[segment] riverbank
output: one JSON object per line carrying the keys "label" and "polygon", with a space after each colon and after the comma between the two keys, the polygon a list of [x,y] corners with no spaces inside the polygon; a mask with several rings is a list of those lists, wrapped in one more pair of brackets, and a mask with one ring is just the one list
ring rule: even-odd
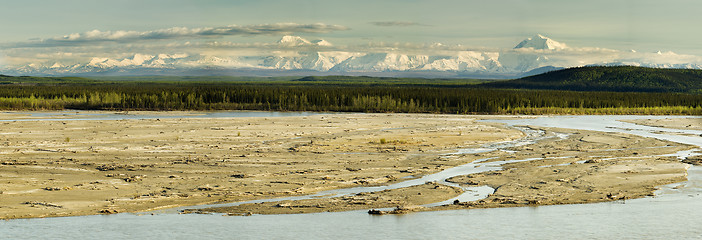
{"label": "riverbank", "polygon": [[[402,177],[426,175],[475,160],[478,156],[466,156],[459,158],[441,158],[440,155],[460,148],[521,138],[524,133],[495,123],[477,123],[475,116],[404,114],[332,114],[293,117],[243,118],[169,118],[106,120],[9,121],[0,123],[0,202],[0,219],[50,217],[145,211],[218,202],[231,202],[287,196],[303,195],[325,190],[361,186],[370,186],[402,181]],[[15,114],[1,113],[0,119],[23,120]],[[78,120],[84,117],[61,116]]]}

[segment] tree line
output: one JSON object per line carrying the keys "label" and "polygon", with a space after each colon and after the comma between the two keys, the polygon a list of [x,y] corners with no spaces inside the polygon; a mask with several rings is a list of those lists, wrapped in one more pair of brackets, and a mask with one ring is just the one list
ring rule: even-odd
{"label": "tree line", "polygon": [[161,83],[117,82],[45,86],[29,86],[12,84],[0,86],[0,110],[50,110],[73,109],[114,110],[252,110],[307,111],[374,112],[481,114],[677,114],[702,115],[702,94],[671,93],[599,92],[584,92],[553,90],[536,90],[502,89],[468,86],[361,85],[333,84],[237,83],[230,82],[202,84],[195,82]]}

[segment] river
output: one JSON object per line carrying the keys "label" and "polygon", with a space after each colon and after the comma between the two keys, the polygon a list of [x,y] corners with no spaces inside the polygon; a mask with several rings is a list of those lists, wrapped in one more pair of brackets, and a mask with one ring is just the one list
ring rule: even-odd
{"label": "river", "polygon": [[[655,197],[605,203],[493,209],[476,209],[413,213],[405,215],[389,215],[377,216],[369,215],[364,211],[283,215],[230,216],[212,215],[160,213],[100,215],[56,218],[8,220],[0,222],[0,238],[7,239],[95,239],[122,239],[126,238],[171,239],[211,238],[222,239],[307,239],[356,238],[447,239],[662,239],[702,239],[702,218],[697,217],[702,211],[702,167],[693,167],[688,170],[688,181],[661,187]],[[627,119],[664,118],[657,116],[547,116],[514,120],[489,120],[513,125],[527,125],[625,133],[668,140],[702,147],[702,137],[681,136],[670,133],[682,133],[700,135],[702,131],[670,129],[637,125],[618,121]]]}

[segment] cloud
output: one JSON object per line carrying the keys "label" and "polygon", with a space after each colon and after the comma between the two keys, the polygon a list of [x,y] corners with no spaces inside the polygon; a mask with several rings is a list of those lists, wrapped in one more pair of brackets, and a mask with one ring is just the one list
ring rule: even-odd
{"label": "cloud", "polygon": [[94,43],[109,42],[113,42],[126,43],[138,41],[171,39],[182,38],[201,38],[242,35],[240,36],[265,35],[284,35],[296,33],[328,33],[328,32],[349,30],[349,28],[344,26],[319,23],[311,24],[285,23],[250,25],[243,26],[233,25],[221,27],[189,28],[185,27],[177,27],[147,31],[105,31],[95,30],[82,33],[72,33],[65,36],[20,43],[16,43],[9,46],[14,48],[43,47],[76,46]]}
{"label": "cloud", "polygon": [[418,26],[427,26],[425,25],[420,23],[407,21],[377,21],[375,22],[371,22],[369,23],[376,26],[385,27],[399,27]]}
{"label": "cloud", "polygon": [[[330,43],[334,45],[326,46],[321,46],[312,44],[300,45],[288,45],[277,43],[237,43],[225,41],[212,41],[210,42],[205,42],[181,44],[172,44],[172,48],[187,48],[192,50],[199,49],[215,49],[220,51],[225,49],[238,50],[247,49],[264,51],[295,51],[302,52],[325,51],[355,52],[372,53],[381,53],[392,52],[406,54],[451,55],[458,51],[487,51],[496,52],[500,49],[486,48],[476,48],[453,44],[429,43],[388,42],[374,42],[360,43],[349,45]],[[312,42],[320,40],[313,40]]]}

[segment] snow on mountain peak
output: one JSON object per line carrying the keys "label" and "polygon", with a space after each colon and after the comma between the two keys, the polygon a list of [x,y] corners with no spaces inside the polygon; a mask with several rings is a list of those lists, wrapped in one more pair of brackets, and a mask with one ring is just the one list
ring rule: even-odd
{"label": "snow on mountain peak", "polygon": [[354,56],[349,58],[338,64],[329,70],[332,72],[363,72],[404,71],[418,69],[429,63],[429,57],[425,55],[409,55],[393,53],[367,53],[369,54]]}
{"label": "snow on mountain peak", "polygon": [[298,36],[294,36],[286,35],[281,38],[278,42],[278,44],[285,46],[296,46],[311,45],[311,42]]}
{"label": "snow on mountain peak", "polygon": [[294,36],[286,35],[281,38],[277,43],[282,46],[290,47],[305,46],[317,46],[328,47],[333,45],[331,43],[327,41],[322,39],[310,41],[298,36]]}
{"label": "snow on mountain peak", "polygon": [[57,62],[58,63],[54,63],[51,67],[48,67],[52,69],[65,68],[65,65],[61,64]]}
{"label": "snow on mountain peak", "polygon": [[333,45],[329,42],[325,40],[321,39],[320,40],[316,40],[312,41],[312,45],[313,44],[317,46],[324,46],[326,47],[331,46]]}
{"label": "snow on mountain peak", "polygon": [[182,54],[158,54],[157,58],[162,59],[176,59],[185,58],[189,56],[190,55],[186,54],[180,53]]}
{"label": "snow on mountain peak", "polygon": [[151,55],[141,54],[136,54],[130,59],[126,59],[122,60],[123,65],[141,65],[150,60],[154,59],[155,56]]}
{"label": "snow on mountain peak", "polygon": [[565,44],[557,42],[551,39],[540,34],[537,34],[536,36],[526,39],[519,43],[514,49],[527,48],[546,50],[558,50],[568,48]]}

